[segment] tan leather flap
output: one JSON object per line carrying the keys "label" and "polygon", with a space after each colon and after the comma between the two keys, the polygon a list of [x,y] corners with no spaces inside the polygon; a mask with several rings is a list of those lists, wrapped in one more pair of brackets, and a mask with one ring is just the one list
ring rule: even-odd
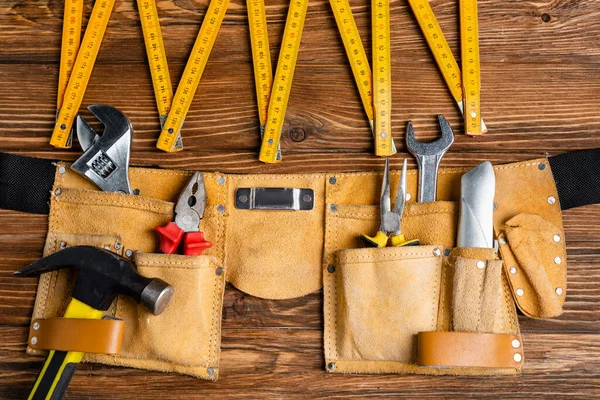
{"label": "tan leather flap", "polygon": [[32,349],[45,350],[76,351],[78,352],[109,354],[114,355],[119,354],[123,339],[124,321],[116,319],[101,319],[48,318],[50,319],[34,319],[30,328],[29,345]]}
{"label": "tan leather flap", "polygon": [[495,368],[521,368],[523,361],[523,351],[520,336],[516,335],[461,332],[419,332],[418,337],[418,365],[425,367],[472,367]]}

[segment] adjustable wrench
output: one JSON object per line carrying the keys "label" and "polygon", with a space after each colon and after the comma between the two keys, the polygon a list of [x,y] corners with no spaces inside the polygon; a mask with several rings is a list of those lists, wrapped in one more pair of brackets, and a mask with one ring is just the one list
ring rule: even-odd
{"label": "adjustable wrench", "polygon": [[439,165],[442,158],[445,153],[454,141],[454,135],[450,126],[446,120],[442,115],[438,115],[439,124],[441,129],[442,136],[434,142],[426,143],[420,142],[416,140],[413,126],[410,120],[407,127],[406,141],[408,149],[417,160],[419,172],[419,202],[432,202],[436,200],[437,188],[437,178]]}
{"label": "adjustable wrench", "polygon": [[77,116],[77,133],[78,139],[84,151],[83,155],[72,164],[71,169],[91,180],[104,191],[120,192],[127,194],[135,193],[131,190],[128,174],[130,151],[133,129],[129,120],[123,113],[115,108],[105,105],[91,105],[87,108],[106,126],[102,135],[98,135],[81,116]]}

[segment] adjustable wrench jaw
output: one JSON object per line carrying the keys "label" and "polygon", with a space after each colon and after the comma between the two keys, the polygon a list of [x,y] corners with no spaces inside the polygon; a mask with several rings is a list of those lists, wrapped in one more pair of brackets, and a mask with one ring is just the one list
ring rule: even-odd
{"label": "adjustable wrench jaw", "polygon": [[81,116],[77,116],[77,136],[85,152],[70,168],[91,180],[104,191],[117,192],[128,194],[133,194],[129,181],[128,173],[130,152],[133,129],[130,122],[124,114],[115,108],[105,105],[92,105],[88,108],[96,118],[105,125],[104,132],[100,137]]}
{"label": "adjustable wrench jaw", "polygon": [[439,165],[443,156],[449,148],[454,143],[454,135],[450,126],[446,120],[442,115],[438,115],[438,119],[442,134],[440,138],[433,142],[427,143],[420,142],[416,140],[412,122],[408,122],[406,137],[408,151],[416,158],[419,171],[419,202],[432,202],[436,200],[437,188],[437,178]]}

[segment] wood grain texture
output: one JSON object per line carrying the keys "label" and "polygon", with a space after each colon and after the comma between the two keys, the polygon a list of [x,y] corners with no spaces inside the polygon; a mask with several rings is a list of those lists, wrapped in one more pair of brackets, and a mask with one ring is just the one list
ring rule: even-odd
{"label": "wood grain texture", "polygon": [[[554,320],[534,320],[520,316],[527,366],[523,376],[497,378],[331,375],[324,372],[322,342],[322,294],[318,292],[302,298],[283,301],[258,300],[228,285],[224,303],[221,378],[216,384],[178,375],[96,365],[81,365],[70,386],[68,399],[229,398],[353,398],[359,396],[425,398],[600,398],[600,204],[564,212],[568,255],[568,292],[564,315]],[[117,0],[102,48],[83,104],[106,103],[122,109],[132,120],[135,132],[132,154],[132,165],[248,173],[363,171],[381,168],[382,161],[371,155],[372,139],[327,0],[311,0],[282,141],[284,163],[266,166],[258,162],[258,125],[244,0],[233,0],[183,129],[184,152],[168,155],[153,148],[160,130],[135,1]],[[503,163],[599,146],[600,140],[600,24],[600,2],[591,0],[553,0],[529,3],[519,0],[479,0],[482,67],[482,111],[491,133],[476,139],[462,135],[462,121],[405,0],[392,0],[393,130],[401,155],[407,155],[403,139],[406,122],[413,119],[419,138],[426,140],[437,136],[436,113],[444,114],[457,132],[456,142],[442,161],[446,166],[473,166],[482,160]],[[53,124],[62,23],[62,0],[0,0],[0,151],[71,161],[79,157],[80,149],[56,150],[48,144]],[[0,210],[0,393],[1,399],[25,398],[42,361],[23,353],[37,284],[36,279],[16,279],[11,273],[41,256],[47,225],[46,217]],[[208,4],[208,0],[157,0],[173,84],[177,84]],[[435,0],[430,1],[454,53],[459,56],[457,1]],[[267,0],[267,9],[272,57],[276,61],[288,4],[285,0]],[[350,0],[368,53],[370,53],[370,1]],[[90,14],[92,2],[87,0],[85,15]]]}

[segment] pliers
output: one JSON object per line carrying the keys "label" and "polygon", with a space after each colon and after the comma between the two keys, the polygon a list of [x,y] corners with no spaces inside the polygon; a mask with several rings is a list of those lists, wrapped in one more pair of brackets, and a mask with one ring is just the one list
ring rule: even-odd
{"label": "pliers", "polygon": [[398,188],[394,211],[391,212],[389,159],[386,157],[385,167],[381,191],[380,206],[380,229],[374,237],[363,234],[362,239],[367,247],[374,247],[381,248],[386,247],[389,239],[388,234],[392,233],[391,240],[391,245],[395,247],[419,245],[419,239],[407,240],[401,230],[402,222],[402,215],[405,207],[406,197],[407,163],[406,158],[404,162],[401,177]]}
{"label": "pliers", "polygon": [[160,250],[166,254],[172,254],[176,252],[183,238],[183,255],[200,255],[206,249],[211,247],[212,243],[205,240],[204,233],[200,231],[199,225],[204,213],[206,202],[206,193],[203,175],[199,172],[195,172],[182,192],[181,192],[175,207],[175,220],[162,227],[155,228],[160,238]]}

